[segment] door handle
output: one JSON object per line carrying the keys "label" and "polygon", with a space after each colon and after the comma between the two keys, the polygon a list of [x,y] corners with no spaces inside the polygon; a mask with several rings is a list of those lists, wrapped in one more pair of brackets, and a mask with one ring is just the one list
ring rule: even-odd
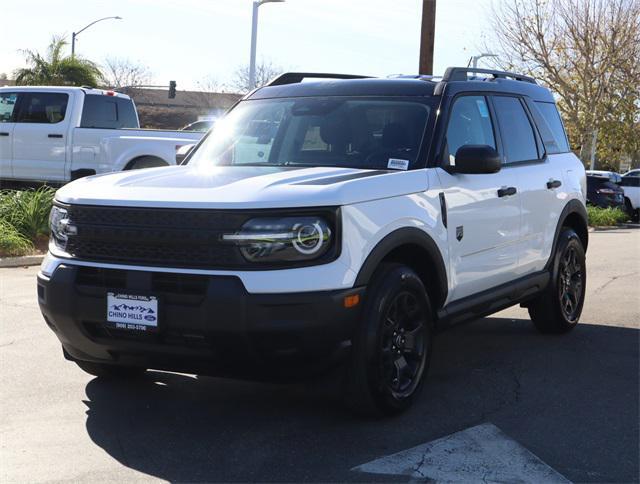
{"label": "door handle", "polygon": [[48,137],[51,138],[63,138],[63,135],[61,134],[48,134]]}
{"label": "door handle", "polygon": [[9,136],[9,133],[7,132],[0,132],[0,136]]}
{"label": "door handle", "polygon": [[504,187],[499,189],[498,190],[498,197],[502,197],[516,195],[517,191],[516,187]]}
{"label": "door handle", "polygon": [[562,184],[563,183],[559,180],[551,180],[546,183],[547,189],[554,189],[560,187]]}

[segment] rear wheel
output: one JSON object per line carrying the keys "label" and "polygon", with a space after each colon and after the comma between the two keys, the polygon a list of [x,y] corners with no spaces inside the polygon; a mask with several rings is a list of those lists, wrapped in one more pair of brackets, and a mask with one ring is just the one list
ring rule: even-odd
{"label": "rear wheel", "polygon": [[138,377],[145,373],[146,369],[145,368],[122,366],[74,360],[78,367],[87,373],[97,377],[108,378],[133,378]]}
{"label": "rear wheel", "polygon": [[168,164],[163,160],[159,158],[151,156],[144,156],[134,160],[127,165],[126,170],[131,170],[148,168],[157,167],[168,166]]}
{"label": "rear wheel", "polygon": [[402,412],[412,404],[421,389],[431,354],[432,340],[432,320],[430,303],[423,283],[412,269],[400,264],[383,264],[376,272],[368,289],[361,321],[354,338],[345,391],[346,405],[356,413],[371,416],[391,415]]}
{"label": "rear wheel", "polygon": [[625,208],[630,217],[632,222],[638,222],[640,218],[640,208],[636,209],[634,209],[631,202],[629,198],[625,198]]}
{"label": "rear wheel", "polygon": [[528,305],[530,317],[538,330],[543,333],[564,333],[569,331],[577,325],[584,303],[586,284],[586,276],[585,253],[581,240],[572,228],[564,228],[559,237],[553,263],[552,278],[544,292]]}

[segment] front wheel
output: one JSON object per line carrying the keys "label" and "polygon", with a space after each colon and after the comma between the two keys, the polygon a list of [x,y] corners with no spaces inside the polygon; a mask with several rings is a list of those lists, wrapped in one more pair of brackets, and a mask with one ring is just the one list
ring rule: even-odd
{"label": "front wheel", "polygon": [[413,403],[421,388],[427,370],[432,348],[432,319],[430,302],[422,281],[411,268],[400,264],[383,264],[375,273],[367,291],[362,317],[353,339],[353,344],[345,391],[346,405],[356,413],[369,416],[391,415],[404,411]]}
{"label": "front wheel", "polygon": [[558,240],[552,268],[551,280],[545,290],[533,301],[528,306],[529,314],[537,329],[543,333],[564,333],[573,329],[577,324],[581,314],[585,298],[586,282],[586,273],[585,252],[581,241],[575,231],[569,228],[563,228]]}

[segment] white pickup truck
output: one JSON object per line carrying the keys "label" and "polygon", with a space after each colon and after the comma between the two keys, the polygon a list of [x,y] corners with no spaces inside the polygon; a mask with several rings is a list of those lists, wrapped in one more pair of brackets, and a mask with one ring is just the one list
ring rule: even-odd
{"label": "white pickup truck", "polygon": [[176,150],[183,145],[196,143],[204,134],[200,132],[139,129],[139,122],[135,106],[129,96],[111,91],[74,87],[1,87],[0,92],[0,180],[29,181],[61,183],[94,174],[157,166],[176,164]]}

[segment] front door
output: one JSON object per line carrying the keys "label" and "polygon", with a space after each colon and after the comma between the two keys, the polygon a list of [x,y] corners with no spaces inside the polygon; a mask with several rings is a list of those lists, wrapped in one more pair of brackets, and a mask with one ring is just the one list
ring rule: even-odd
{"label": "front door", "polygon": [[11,163],[12,165],[13,150],[12,146],[13,142],[13,137],[15,125],[15,117],[18,98],[18,94],[14,92],[2,92],[0,95],[0,179],[9,179],[13,177]]}
{"label": "front door", "polygon": [[33,180],[64,181],[67,156],[68,114],[69,95],[65,93],[53,92],[30,92],[22,95],[14,133],[12,170],[14,179]]}
{"label": "front door", "polygon": [[[447,209],[447,226],[450,251],[450,266],[451,282],[449,302],[460,299],[507,282],[515,278],[514,274],[518,264],[518,244],[520,237],[521,211],[519,195],[514,189],[516,185],[514,171],[504,170],[494,174],[456,174],[439,167],[437,171],[444,195]],[[456,150],[465,145],[488,145],[500,151],[496,138],[493,116],[485,96],[466,95],[455,98],[447,127],[443,159],[454,166]]]}

